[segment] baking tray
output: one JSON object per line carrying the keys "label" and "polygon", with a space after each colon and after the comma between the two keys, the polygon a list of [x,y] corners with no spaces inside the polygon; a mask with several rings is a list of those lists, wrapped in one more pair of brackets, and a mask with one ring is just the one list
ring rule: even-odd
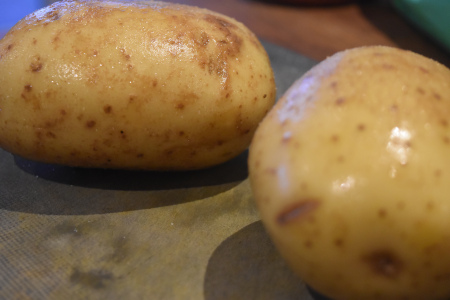
{"label": "baking tray", "polygon": [[[89,169],[74,168],[37,163],[14,156],[0,149],[0,299],[266,299],[312,299],[305,285],[291,273],[278,254],[265,231],[255,207],[248,179],[247,152],[222,165],[205,170],[189,172],[153,172]],[[298,78],[316,63],[312,60],[273,44],[263,42],[272,62],[279,96]]]}

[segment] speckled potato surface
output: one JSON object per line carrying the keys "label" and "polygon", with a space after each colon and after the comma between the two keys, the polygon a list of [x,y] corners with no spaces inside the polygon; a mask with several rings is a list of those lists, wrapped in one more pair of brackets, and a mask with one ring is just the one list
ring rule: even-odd
{"label": "speckled potato surface", "polygon": [[249,151],[249,169],[251,185],[263,222],[281,254],[296,273],[315,289],[336,300],[405,299],[450,299],[450,69],[420,55],[398,49],[380,46],[351,49],[334,55],[314,67],[295,83],[279,101],[258,128]]}
{"label": "speckled potato surface", "polygon": [[80,1],[58,2],[28,16],[17,24],[0,42],[0,147],[17,155],[33,160],[66,165],[86,167],[168,170],[198,169],[218,164],[233,158],[247,148],[258,124],[272,106],[275,99],[275,82],[267,53],[253,33],[242,24],[233,19],[205,9],[153,1]]}

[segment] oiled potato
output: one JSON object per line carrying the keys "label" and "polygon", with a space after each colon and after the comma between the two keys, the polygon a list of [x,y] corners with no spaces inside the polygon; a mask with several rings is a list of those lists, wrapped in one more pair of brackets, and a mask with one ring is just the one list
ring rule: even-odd
{"label": "oiled potato", "polygon": [[357,300],[384,299],[450,299],[450,70],[436,62],[415,53],[382,46],[357,48],[336,54],[311,69],[290,88],[260,125],[250,146],[249,163],[250,180],[262,220],[282,255],[297,274],[314,288],[333,299]]}
{"label": "oiled potato", "polygon": [[17,24],[0,42],[0,147],[25,158],[51,163],[85,167],[152,169],[159,170],[203,168],[224,162],[239,154],[248,147],[257,125],[274,103],[275,85],[272,71],[267,54],[255,35],[242,24],[230,18],[204,9],[152,1],[88,1],[80,0],[55,3],[28,16]]}

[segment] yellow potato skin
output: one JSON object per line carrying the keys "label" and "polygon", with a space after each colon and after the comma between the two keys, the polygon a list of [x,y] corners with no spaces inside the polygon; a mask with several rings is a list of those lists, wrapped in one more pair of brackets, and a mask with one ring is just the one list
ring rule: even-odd
{"label": "yellow potato skin", "polygon": [[448,299],[450,295],[450,125],[450,70],[436,62],[417,54],[393,48],[379,46],[358,48],[338,53],[314,67],[295,83],[279,101],[258,128],[249,151],[249,173],[254,196],[263,222],[283,257],[298,275],[314,288],[335,300],[408,299]]}
{"label": "yellow potato skin", "polygon": [[231,159],[247,148],[258,124],[273,105],[275,98],[275,82],[267,53],[253,33],[236,20],[205,9],[153,1],[122,2],[118,1],[80,1],[58,2],[28,16],[17,24],[0,42],[0,147],[17,155],[43,162],[85,167],[173,170],[199,169],[215,165]]}

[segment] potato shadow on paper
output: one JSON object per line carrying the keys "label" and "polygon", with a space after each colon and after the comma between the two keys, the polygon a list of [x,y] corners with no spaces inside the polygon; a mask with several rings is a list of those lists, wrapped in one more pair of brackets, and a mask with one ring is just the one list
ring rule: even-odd
{"label": "potato shadow on paper", "polygon": [[222,242],[216,249],[209,260],[204,281],[204,292],[205,300],[246,299],[290,299],[309,300],[313,299],[304,283],[289,270],[275,248],[265,230],[261,221],[257,221],[245,227]]}
{"label": "potato shadow on paper", "polygon": [[234,159],[221,165],[212,168],[196,171],[174,172],[161,172],[89,169],[75,168],[38,163],[15,157],[13,162],[5,164],[3,172],[0,173],[0,209],[11,211],[48,215],[80,215],[113,213],[155,208],[191,202],[215,196],[233,188],[248,177],[247,162],[247,151]]}

